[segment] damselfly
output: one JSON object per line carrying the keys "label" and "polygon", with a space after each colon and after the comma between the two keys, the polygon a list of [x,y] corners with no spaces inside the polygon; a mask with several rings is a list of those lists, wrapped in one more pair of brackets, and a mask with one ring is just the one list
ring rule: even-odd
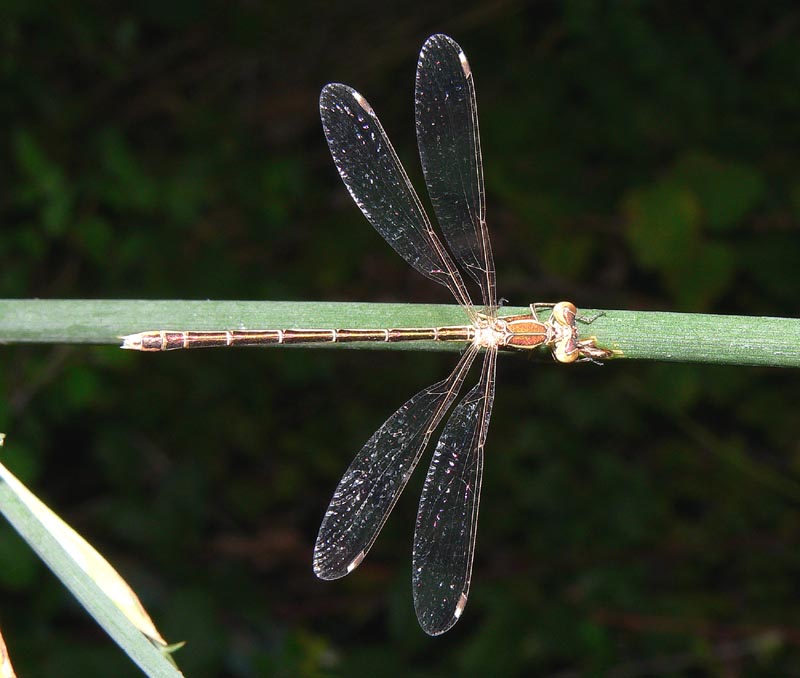
{"label": "damselfly", "polygon": [[[415,96],[416,130],[423,171],[429,194],[450,253],[436,234],[377,116],[362,95],[344,84],[328,84],[322,91],[319,103],[324,131],[336,168],[355,202],[379,234],[418,272],[448,288],[470,319],[467,325],[452,327],[357,329],[293,329],[206,331],[150,331],[124,337],[123,348],[151,351],[201,347],[338,342],[460,341],[469,344],[451,375],[407,400],[369,439],[341,479],[323,519],[314,550],[313,567],[318,577],[332,581],[351,572],[363,561],[407,483],[430,438],[457,397],[473,361],[481,351],[485,352],[479,381],[455,407],[440,435],[423,487],[414,534],[412,582],[415,608],[421,627],[431,635],[443,634],[457,622],[465,607],[470,587],[486,437],[494,399],[496,359],[499,349],[526,350],[549,346],[555,359],[564,363],[605,358],[612,353],[595,345],[594,338],[579,340],[576,324],[576,307],[570,302],[531,305],[529,314],[499,317],[493,257],[485,217],[485,197],[474,83],[467,59],[455,41],[444,35],[433,35],[423,45],[417,66]],[[481,287],[482,308],[475,308],[456,262]],[[552,310],[545,321],[538,316],[543,306]]]}

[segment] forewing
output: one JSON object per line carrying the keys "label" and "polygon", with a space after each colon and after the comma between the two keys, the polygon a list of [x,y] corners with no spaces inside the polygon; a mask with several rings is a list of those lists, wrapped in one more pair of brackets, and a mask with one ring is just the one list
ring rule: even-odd
{"label": "forewing", "polygon": [[420,273],[446,286],[463,306],[471,305],[459,272],[435,232],[380,122],[370,105],[358,92],[343,84],[334,83],[324,86],[320,98],[320,108],[323,127],[331,154],[341,177],[353,199],[371,224],[399,255]]}
{"label": "forewing", "polygon": [[328,580],[342,577],[357,567],[370,549],[413,471],[432,433],[457,396],[478,349],[471,345],[448,378],[429,387],[414,396],[395,412],[373,435],[358,454],[340,481],[327,510],[320,529],[314,551],[313,568],[318,577]]}
{"label": "forewing", "polygon": [[421,626],[429,635],[437,635],[445,632],[457,622],[466,604],[469,591],[476,533],[482,477],[484,447],[493,403],[497,349],[487,350],[480,381],[462,400],[453,411],[438,442],[422,491],[414,538],[412,576],[415,609]]}
{"label": "forewing", "polygon": [[496,306],[495,271],[486,222],[485,195],[474,80],[465,55],[457,43],[446,35],[433,35],[423,44],[418,63],[415,92],[416,129],[423,171],[433,207],[449,247],[457,262],[480,284],[484,306],[492,308]]}

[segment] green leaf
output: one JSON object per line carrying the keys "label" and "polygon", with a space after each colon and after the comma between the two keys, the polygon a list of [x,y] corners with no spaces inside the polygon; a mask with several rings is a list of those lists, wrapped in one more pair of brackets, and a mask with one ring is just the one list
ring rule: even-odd
{"label": "green leaf", "polygon": [[118,130],[111,128],[102,132],[99,136],[99,144],[100,164],[104,174],[98,188],[102,188],[105,200],[111,205],[121,210],[132,210],[148,213],[155,207],[158,193],[154,179],[143,167],[124,137]]}
{"label": "green leaf", "polygon": [[694,194],[684,186],[670,180],[661,180],[651,186],[634,190],[624,198],[623,207],[627,226],[626,233],[628,241],[637,258],[644,267],[663,271],[672,269],[675,262],[677,253],[685,252],[693,246],[697,234],[700,211]]}
{"label": "green leaf", "polygon": [[563,276],[569,278],[577,278],[586,270],[594,253],[595,239],[585,235],[571,234],[565,238],[563,233],[558,237],[549,238],[544,241],[540,251],[540,258],[542,268],[551,272],[555,275]]}
{"label": "green leaf", "polygon": [[0,463],[0,511],[23,538],[114,640],[147,675],[168,678],[178,678],[182,675],[160,651],[166,644],[160,636],[133,592],[102,556],[34,495],[4,466]]}
{"label": "green leaf", "polygon": [[28,182],[19,188],[17,195],[22,204],[38,210],[41,223],[47,233],[52,234],[63,233],[69,221],[72,205],[72,197],[62,169],[50,159],[34,137],[26,130],[17,130],[13,138],[14,150],[18,166]]}
{"label": "green leaf", "polygon": [[[40,300],[0,299],[0,343],[87,343],[120,345],[122,335],[148,330],[170,329],[221,330],[229,329],[438,327],[465,324],[468,320],[462,308],[455,305],[328,302],[176,301],[106,300]],[[591,323],[577,322],[581,339],[594,334],[600,346],[621,351],[624,358],[726,364],[800,366],[800,319],[789,318],[607,310],[579,308],[579,317],[592,318]],[[367,342],[363,343],[332,343],[305,345],[305,349],[350,350],[373,350],[460,351],[464,346],[458,342]],[[711,248],[711,253],[700,259],[707,267],[725,269],[725,250]],[[526,307],[503,307],[501,315],[523,314],[530,310]],[[155,358],[120,353],[117,360],[136,361]],[[299,346],[287,350],[304,350]],[[284,350],[276,346],[269,350]]]}
{"label": "green leaf", "polygon": [[114,244],[113,231],[107,220],[97,215],[88,215],[76,224],[75,237],[84,252],[95,262],[103,264],[108,261],[109,254]]}
{"label": "green leaf", "polygon": [[703,243],[685,250],[673,258],[673,265],[665,273],[665,280],[679,308],[701,310],[708,308],[726,289],[735,272],[735,258],[730,248],[724,244],[714,243]]}
{"label": "green leaf", "polygon": [[705,153],[691,152],[679,160],[671,174],[673,179],[693,192],[702,211],[704,224],[711,230],[720,231],[734,227],[739,224],[745,215],[754,208],[764,193],[765,183],[763,178],[756,170],[745,164],[721,160]]}

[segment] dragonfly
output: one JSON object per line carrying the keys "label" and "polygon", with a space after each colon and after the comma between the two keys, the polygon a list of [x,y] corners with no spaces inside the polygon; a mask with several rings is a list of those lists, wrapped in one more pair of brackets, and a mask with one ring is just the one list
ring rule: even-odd
{"label": "dragonfly", "polygon": [[[358,329],[283,329],[208,331],[154,330],[123,337],[123,348],[152,351],[202,347],[337,342],[443,341],[467,344],[451,375],[414,395],[386,420],[361,449],[338,484],[323,519],[313,553],[313,570],[320,579],[335,580],[355,571],[370,550],[440,423],[452,408],[434,450],[420,497],[412,550],[412,580],[415,611],[423,631],[434,636],[448,631],[462,616],[470,591],[487,433],[494,399],[497,356],[500,350],[528,351],[548,346],[557,362],[597,361],[613,353],[597,345],[594,337],[580,340],[576,323],[578,312],[574,303],[530,304],[530,313],[500,317],[494,264],[486,217],[486,206],[474,80],[465,54],[452,38],[439,33],[428,38],[421,49],[416,72],[415,101],[416,132],[424,179],[445,242],[437,234],[374,110],[360,93],[341,83],[326,84],[320,95],[320,111],[325,137],[342,181],[365,217],[390,246],[417,271],[447,288],[466,314],[470,324],[450,327]],[[479,380],[453,408],[472,365],[481,352],[483,359]],[[474,305],[460,269],[480,287],[481,307]],[[546,307],[551,311],[545,320],[540,315]]]}

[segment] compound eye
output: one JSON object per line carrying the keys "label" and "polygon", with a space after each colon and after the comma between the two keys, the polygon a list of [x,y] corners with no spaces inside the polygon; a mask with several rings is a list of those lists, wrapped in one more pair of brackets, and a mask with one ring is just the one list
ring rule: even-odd
{"label": "compound eye", "polygon": [[564,363],[571,363],[576,361],[580,357],[581,352],[574,337],[566,337],[555,346],[554,356],[557,361]]}
{"label": "compound eye", "polygon": [[577,314],[577,310],[575,306],[572,302],[563,301],[556,304],[553,309],[552,315],[559,324],[566,326],[573,326]]}

